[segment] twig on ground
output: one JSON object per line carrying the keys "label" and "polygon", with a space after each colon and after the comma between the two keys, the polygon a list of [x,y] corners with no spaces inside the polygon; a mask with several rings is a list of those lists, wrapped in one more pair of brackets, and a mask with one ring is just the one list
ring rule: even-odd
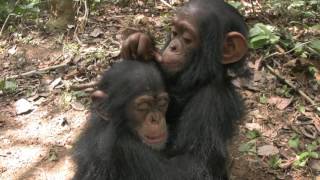
{"label": "twig on ground", "polygon": [[107,24],[102,26],[109,27],[115,27],[127,29],[135,31],[142,31],[136,28],[125,26],[113,24]]}
{"label": "twig on ground", "polygon": [[10,17],[11,16],[16,15],[12,13],[10,13],[7,17],[3,25],[2,26],[0,33],[0,36],[2,36],[3,31],[8,21],[8,20]]}
{"label": "twig on ground", "polygon": [[257,16],[257,13],[256,13],[253,0],[250,0],[251,6],[252,11],[255,16]]}
{"label": "twig on ground", "polygon": [[308,95],[301,90],[299,89],[294,85],[290,82],[284,78],[279,74],[276,72],[275,71],[272,67],[266,64],[265,63],[265,67],[274,75],[279,79],[288,85],[297,92],[304,98],[312,105],[315,106],[316,104]]}
{"label": "twig on ground", "polygon": [[[316,103],[305,93],[301,90],[299,89],[290,82],[277,73],[275,71],[273,68],[265,63],[264,62],[265,67],[274,75],[288,85],[292,88],[308,101],[312,106],[316,106]],[[277,55],[284,55],[288,54],[301,46],[305,45],[311,42],[312,41],[308,41],[303,43],[302,43],[288,51],[282,53],[276,52],[269,55],[263,58],[262,61],[265,61],[267,59]]]}
{"label": "twig on ground", "polygon": [[163,4],[174,10],[175,8],[171,5],[165,1],[164,0],[160,0]]}
{"label": "twig on ground", "polygon": [[[17,15],[13,13],[10,13],[7,17],[1,29],[0,33],[0,37],[1,37],[4,29],[10,16]],[[14,7],[11,9],[15,9],[15,7],[19,4],[21,0],[17,0],[14,4]]]}
{"label": "twig on ground", "polygon": [[74,85],[70,86],[70,89],[73,90],[81,90],[94,87],[97,86],[98,82],[97,81],[93,81],[85,84]]}
{"label": "twig on ground", "polygon": [[[15,75],[5,78],[8,79],[15,79],[21,77],[29,76],[34,74],[38,74],[46,71],[55,69],[67,66],[69,65],[69,62],[66,63],[57,65],[56,65],[40,69],[34,70],[20,74],[21,75]],[[63,56],[61,55],[57,57],[56,60],[60,59]]]}
{"label": "twig on ground", "polygon": [[83,0],[85,9],[85,12],[83,17],[84,19],[84,25],[83,23],[84,27],[85,27],[88,20],[89,12],[87,1],[88,0]]}

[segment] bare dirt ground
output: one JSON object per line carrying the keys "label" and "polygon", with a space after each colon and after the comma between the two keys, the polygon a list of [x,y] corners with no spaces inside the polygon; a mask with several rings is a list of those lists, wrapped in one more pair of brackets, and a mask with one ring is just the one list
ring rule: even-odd
{"label": "bare dirt ground", "polygon": [[[165,32],[163,16],[158,15],[160,10],[164,15],[169,12],[162,6],[152,9],[142,7],[128,8],[121,8],[108,4],[97,10],[97,14],[88,20],[88,28],[82,33],[77,35],[81,42],[75,40],[71,29],[68,33],[57,35],[47,34],[33,27],[8,34],[0,40],[0,75],[1,79],[36,69],[55,66],[67,62],[68,65],[38,74],[18,78],[14,81],[17,86],[13,92],[0,92],[0,179],[30,179],[34,180],[55,179],[59,180],[72,178],[74,167],[70,155],[74,142],[84,126],[89,114],[89,96],[92,91],[91,87],[79,90],[71,85],[89,83],[96,80],[98,75],[105,70],[111,62],[117,59],[121,39],[120,35],[126,33],[126,27],[131,27],[133,22],[134,27],[151,26],[156,38],[165,36],[155,32]],[[230,156],[231,178],[243,180],[296,179],[300,180],[317,178],[316,174],[311,166],[312,162],[319,165],[319,159],[310,160],[304,167],[293,167],[293,162],[297,157],[298,151],[288,147],[288,141],[294,134],[298,134],[300,138],[300,149],[317,140],[319,141],[315,151],[320,152],[320,146],[319,132],[313,131],[316,126],[309,121],[317,123],[319,119],[307,105],[305,114],[297,111],[297,102],[307,104],[305,100],[295,93],[289,98],[282,98],[276,93],[276,89],[284,85],[264,68],[254,69],[259,57],[251,55],[249,59],[250,68],[254,70],[254,77],[251,83],[244,88],[239,89],[246,101],[248,113],[241,125],[240,130],[230,147],[231,157]],[[32,106],[28,112],[18,115],[16,108],[17,101],[22,98],[26,99]],[[281,158],[280,165],[274,168],[270,164],[270,158],[277,155]],[[297,124],[297,119],[304,118],[307,114],[309,118],[308,123]],[[259,132],[255,137],[249,136],[253,129]],[[262,97],[266,96],[270,99],[266,103]],[[266,152],[260,149],[268,144]],[[319,101],[319,97],[313,95],[314,100]],[[303,133],[306,128],[310,135]],[[308,89],[306,84],[304,90]],[[313,127],[308,129],[309,125]]]}

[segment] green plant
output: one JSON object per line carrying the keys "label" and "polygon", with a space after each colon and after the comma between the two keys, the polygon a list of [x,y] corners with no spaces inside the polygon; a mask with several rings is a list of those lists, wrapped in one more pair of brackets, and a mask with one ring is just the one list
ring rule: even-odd
{"label": "green plant", "polygon": [[246,134],[246,137],[250,139],[254,139],[261,136],[261,133],[257,130],[250,130],[252,131],[248,131]]}
{"label": "green plant", "polygon": [[299,135],[295,134],[290,138],[290,140],[288,142],[289,147],[296,149],[298,148],[300,143],[300,139]]}
{"label": "green plant", "polygon": [[18,87],[17,83],[15,82],[17,81],[11,80],[0,80],[0,90],[4,91],[2,92],[12,93],[16,91]]}
{"label": "green plant", "polygon": [[251,140],[248,142],[240,145],[238,149],[241,152],[252,154],[256,154],[257,150],[256,144],[256,140],[254,139],[252,140]]}
{"label": "green plant", "polygon": [[279,155],[278,154],[276,155],[271,156],[268,162],[269,166],[274,169],[278,168],[282,160],[281,159]]}
{"label": "green plant", "polygon": [[281,96],[283,96],[287,98],[292,97],[291,93],[292,89],[286,85],[284,85],[280,88],[277,88],[276,91],[277,94]]}
{"label": "green plant", "polygon": [[237,1],[229,1],[228,3],[235,8],[239,10],[245,9],[244,8],[244,7],[242,3]]}
{"label": "green plant", "polygon": [[314,158],[314,159],[318,159],[320,156],[319,152],[316,152],[317,148],[319,147],[319,143],[316,141],[315,141],[305,147],[307,150],[297,155],[296,159],[293,164],[296,167],[303,167],[307,164],[308,160]]}
{"label": "green plant", "polygon": [[268,99],[265,94],[261,94],[263,95],[260,95],[259,100],[260,103],[262,104],[266,104],[268,101]]}
{"label": "green plant", "polygon": [[263,47],[267,45],[272,45],[276,44],[279,40],[281,38],[277,35],[276,30],[276,28],[270,25],[266,25],[261,23],[256,23],[253,28],[251,28],[249,32],[249,36],[250,40],[249,39],[250,47],[254,49],[258,49]]}

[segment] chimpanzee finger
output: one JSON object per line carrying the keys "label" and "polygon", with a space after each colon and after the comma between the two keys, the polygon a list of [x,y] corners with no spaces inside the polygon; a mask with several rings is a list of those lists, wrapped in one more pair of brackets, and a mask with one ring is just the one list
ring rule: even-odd
{"label": "chimpanzee finger", "polygon": [[137,58],[137,50],[140,40],[140,33],[137,33],[130,35],[128,39],[127,39],[129,43],[129,46],[130,58],[136,60]]}
{"label": "chimpanzee finger", "polygon": [[93,101],[98,101],[107,97],[107,94],[101,90],[96,90],[96,91],[92,93],[91,97]]}
{"label": "chimpanzee finger", "polygon": [[151,41],[150,39],[144,36],[141,36],[137,50],[137,53],[139,57],[143,58],[143,60],[147,61],[151,59],[152,57],[152,49],[151,45],[152,47]]}
{"label": "chimpanzee finger", "polygon": [[122,59],[130,59],[130,54],[129,41],[127,40],[125,40],[122,44],[120,55]]}
{"label": "chimpanzee finger", "polygon": [[154,54],[155,60],[159,63],[163,62],[162,61],[162,56],[160,52],[158,51],[153,51],[153,56]]}

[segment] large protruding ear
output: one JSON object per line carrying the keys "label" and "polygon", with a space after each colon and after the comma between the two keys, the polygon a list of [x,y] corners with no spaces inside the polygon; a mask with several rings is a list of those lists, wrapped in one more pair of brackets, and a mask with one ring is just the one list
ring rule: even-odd
{"label": "large protruding ear", "polygon": [[222,64],[228,64],[236,62],[240,60],[247,53],[248,49],[248,45],[246,39],[241,33],[237,32],[229,32],[226,36],[223,43],[223,57]]}
{"label": "large protruding ear", "polygon": [[108,122],[110,121],[110,119],[107,113],[104,108],[100,106],[101,104],[99,103],[103,103],[106,99],[109,96],[104,91],[100,90],[97,90],[93,92],[91,96],[93,104],[93,113],[94,113],[104,120]]}
{"label": "large protruding ear", "polygon": [[94,102],[98,102],[106,98],[107,98],[107,94],[101,90],[97,90],[93,92],[91,96],[92,101]]}

